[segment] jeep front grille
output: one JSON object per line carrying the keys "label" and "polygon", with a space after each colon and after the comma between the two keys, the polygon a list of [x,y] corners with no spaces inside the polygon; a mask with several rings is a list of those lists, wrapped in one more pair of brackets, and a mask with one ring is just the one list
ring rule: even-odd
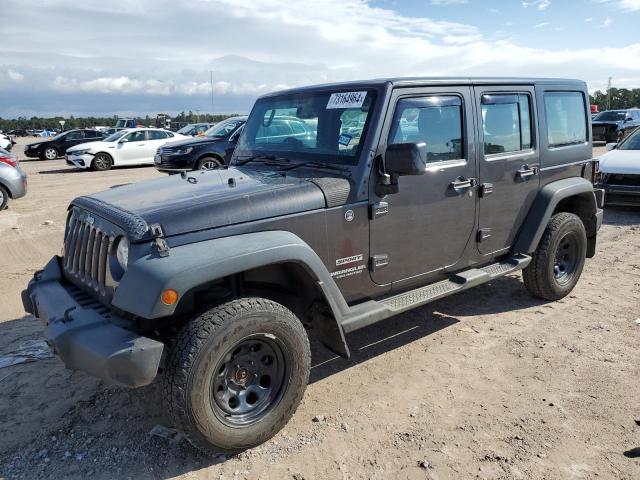
{"label": "jeep front grille", "polygon": [[63,262],[63,269],[69,279],[80,285],[91,289],[103,297],[107,294],[108,258],[114,239],[93,225],[74,214],[70,218],[65,244],[65,252]]}

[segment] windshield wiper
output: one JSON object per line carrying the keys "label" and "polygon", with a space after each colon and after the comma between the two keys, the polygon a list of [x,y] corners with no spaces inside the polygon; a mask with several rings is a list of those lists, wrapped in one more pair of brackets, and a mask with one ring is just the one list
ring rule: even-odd
{"label": "windshield wiper", "polygon": [[287,171],[292,170],[296,168],[303,167],[307,167],[319,169],[324,169],[342,172],[343,173],[351,173],[350,169],[346,167],[342,167],[319,162],[307,161],[309,162],[297,162],[289,166],[279,169],[282,171]]}
{"label": "windshield wiper", "polygon": [[[284,165],[288,164],[290,161],[289,159],[276,157],[275,155],[263,154],[253,155],[242,159],[235,163],[235,166],[240,166],[248,163],[254,161],[263,161],[267,164]],[[275,162],[277,163],[270,163]]]}

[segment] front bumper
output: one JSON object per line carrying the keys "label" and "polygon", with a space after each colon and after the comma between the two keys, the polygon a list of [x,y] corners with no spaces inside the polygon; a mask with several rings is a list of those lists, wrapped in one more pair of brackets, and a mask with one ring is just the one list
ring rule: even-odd
{"label": "front bumper", "polygon": [[73,166],[77,168],[86,169],[90,167],[93,159],[93,156],[89,154],[77,155],[69,154],[65,154],[65,160],[68,165]]}
{"label": "front bumper", "polygon": [[138,387],[151,383],[157,375],[164,349],[164,344],[153,339],[139,335],[120,326],[126,324],[126,320],[109,313],[101,313],[85,301],[81,303],[73,297],[69,290],[64,286],[60,265],[60,256],[52,258],[43,270],[35,274],[27,289],[22,292],[22,299],[25,310],[40,319],[45,325],[44,336],[55,354],[62,360],[66,367],[72,370],[81,370],[101,379],[126,387]]}
{"label": "front bumper", "polygon": [[172,172],[184,170],[190,170],[194,168],[195,160],[191,154],[160,154],[156,153],[154,157],[154,165],[158,171]]}
{"label": "front bumper", "polygon": [[621,185],[602,183],[597,186],[601,188],[605,191],[605,205],[614,206],[640,206],[640,185]]}

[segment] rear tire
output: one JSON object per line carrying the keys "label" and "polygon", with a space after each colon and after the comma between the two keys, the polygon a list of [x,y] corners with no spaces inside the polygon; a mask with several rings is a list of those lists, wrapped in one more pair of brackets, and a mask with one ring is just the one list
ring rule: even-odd
{"label": "rear tire", "polygon": [[201,158],[197,163],[195,170],[210,170],[222,167],[225,164],[218,158],[209,156]]}
{"label": "rear tire", "polygon": [[0,211],[4,210],[7,206],[9,198],[9,194],[6,188],[2,185],[0,185]]}
{"label": "rear tire", "polygon": [[561,299],[570,293],[578,281],[583,269],[586,257],[587,243],[585,227],[580,218],[573,213],[561,212],[552,216],[548,224],[537,248],[532,257],[532,261],[523,271],[524,284],[531,295],[552,301]]}
{"label": "rear tire", "polygon": [[112,167],[113,163],[111,156],[105,153],[99,153],[95,155],[93,160],[91,164],[91,168],[95,171],[107,171]]}
{"label": "rear tire", "polygon": [[298,407],[307,385],[310,368],[310,347],[303,325],[293,313],[278,303],[262,298],[240,298],[210,309],[192,320],[182,328],[168,356],[163,381],[164,400],[167,411],[174,424],[194,446],[208,454],[237,453],[267,441],[285,425]]}

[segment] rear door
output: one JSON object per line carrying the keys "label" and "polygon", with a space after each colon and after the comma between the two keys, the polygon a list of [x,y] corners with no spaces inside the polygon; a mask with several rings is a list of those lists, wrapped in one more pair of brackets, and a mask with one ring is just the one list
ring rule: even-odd
{"label": "rear door", "polygon": [[513,243],[517,233],[535,198],[539,185],[539,175],[540,163],[537,143],[535,94],[533,86],[478,86],[474,87],[478,127],[480,164],[479,175],[479,227],[476,238],[479,252],[484,255],[497,254],[507,251]]}
{"label": "rear door", "polygon": [[427,169],[424,175],[399,177],[399,192],[384,197],[381,202],[373,205],[370,225],[371,277],[374,282],[382,285],[416,277],[455,265],[462,256],[475,229],[476,209],[475,181],[476,175],[476,158],[473,115],[473,100],[469,86],[396,89],[390,103],[390,118],[385,126],[385,144],[416,142],[425,142],[427,147]]}
{"label": "rear door", "polygon": [[85,136],[84,131],[80,130],[75,130],[77,131],[72,131],[66,134],[64,138],[61,143],[60,153],[64,154],[68,148],[83,143],[87,142],[89,140],[85,140]]}

